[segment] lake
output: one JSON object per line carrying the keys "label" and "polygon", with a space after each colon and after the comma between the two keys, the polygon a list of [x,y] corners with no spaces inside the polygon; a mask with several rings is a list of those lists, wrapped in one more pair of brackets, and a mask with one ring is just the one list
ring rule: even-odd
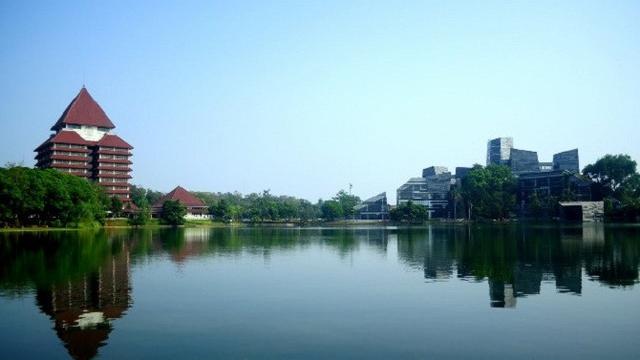
{"label": "lake", "polygon": [[640,341],[640,292],[638,281],[640,262],[640,227],[594,224],[569,226],[541,225],[435,225],[416,228],[374,227],[344,228],[288,228],[284,227],[206,228],[0,233],[0,359],[28,358],[193,358],[530,358],[621,359],[637,358]]}

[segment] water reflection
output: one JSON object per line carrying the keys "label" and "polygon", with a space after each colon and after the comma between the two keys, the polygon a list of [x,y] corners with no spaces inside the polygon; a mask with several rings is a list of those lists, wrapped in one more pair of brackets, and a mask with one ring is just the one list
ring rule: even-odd
{"label": "water reflection", "polygon": [[400,230],[398,234],[398,250],[400,258],[410,266],[424,268],[424,278],[432,281],[447,280],[455,276],[461,279],[476,281],[488,280],[491,307],[516,307],[516,298],[540,293],[542,281],[554,282],[558,292],[580,295],[582,290],[583,271],[591,279],[612,287],[633,285],[638,281],[639,251],[640,247],[638,227],[606,228],[600,224],[590,224],[579,227],[532,227],[510,226],[446,227],[432,227],[418,231],[414,229]]}
{"label": "water reflection", "polygon": [[355,253],[368,253],[383,261],[398,262],[428,282],[422,286],[437,287],[440,281],[482,282],[487,284],[490,307],[516,308],[518,298],[539,294],[543,283],[553,283],[558,292],[570,295],[582,295],[584,279],[588,279],[613,288],[633,286],[637,283],[640,260],[640,227],[606,227],[597,224],[573,227],[535,226],[432,226],[424,228],[363,228],[357,229],[299,228],[194,228],[186,229],[29,233],[0,233],[0,296],[9,297],[35,296],[36,307],[51,320],[53,329],[72,357],[79,359],[93,358],[107,341],[119,321],[132,306],[132,268],[156,261],[172,261],[178,268],[198,258],[258,257],[270,261],[273,254],[304,253],[311,263],[318,249],[328,250],[341,259],[347,259]]}

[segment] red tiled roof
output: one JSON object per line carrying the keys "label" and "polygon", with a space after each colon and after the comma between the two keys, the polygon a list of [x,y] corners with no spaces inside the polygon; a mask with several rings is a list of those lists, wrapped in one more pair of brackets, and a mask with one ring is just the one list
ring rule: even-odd
{"label": "red tiled roof", "polygon": [[52,136],[35,149],[35,152],[42,148],[46,145],[52,143],[70,144],[77,145],[89,145],[92,143],[83,139],[79,134],[74,131],[69,131],[63,130]]}
{"label": "red tiled roof", "polygon": [[183,205],[189,207],[202,207],[206,206],[202,201],[190,193],[185,189],[178,185],[174,190],[160,198],[152,207],[162,207],[165,201],[171,200],[175,201],[175,200],[179,201]]}
{"label": "red tiled roof", "polygon": [[125,141],[118,136],[117,135],[109,134],[105,134],[96,144],[96,145],[101,146],[113,147],[122,148],[133,149],[133,147]]}
{"label": "red tiled roof", "polygon": [[60,128],[65,124],[85,125],[109,128],[111,129],[116,127],[114,125],[99,105],[91,96],[84,86],[75,98],[71,102],[58,120],[51,129],[54,131]]}

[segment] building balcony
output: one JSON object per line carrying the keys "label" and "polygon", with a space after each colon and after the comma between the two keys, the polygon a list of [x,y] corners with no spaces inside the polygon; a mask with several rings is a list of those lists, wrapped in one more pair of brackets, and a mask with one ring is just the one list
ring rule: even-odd
{"label": "building balcony", "polygon": [[[109,164],[101,164],[95,168],[98,170],[100,170],[113,171],[111,170],[120,171],[125,171],[130,172],[133,170],[125,165],[123,165]],[[117,166],[112,166],[115,165]]]}
{"label": "building balcony", "polygon": [[126,149],[118,150],[108,150],[100,148],[98,148],[97,152],[98,154],[111,155],[123,155],[130,156],[134,155],[130,151]]}
{"label": "building balcony", "polygon": [[88,164],[83,164],[85,165],[79,164],[74,164],[56,163],[53,163],[49,164],[49,167],[60,169],[89,169],[92,167]]}
{"label": "building balcony", "polygon": [[76,161],[87,162],[91,161],[91,157],[78,156],[60,155],[57,154],[49,156],[49,159],[56,160]]}
{"label": "building balcony", "polygon": [[131,175],[127,174],[96,174],[95,177],[99,179],[106,179],[110,178],[117,179],[128,179],[132,178]]}
{"label": "building balcony", "polygon": [[123,159],[112,159],[100,158],[96,160],[98,161],[99,166],[104,166],[105,163],[122,164],[131,164],[133,163],[129,160]]}

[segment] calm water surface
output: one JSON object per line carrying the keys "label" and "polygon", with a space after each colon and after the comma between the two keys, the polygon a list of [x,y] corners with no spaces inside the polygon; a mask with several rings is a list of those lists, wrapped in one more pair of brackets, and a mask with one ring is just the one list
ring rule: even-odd
{"label": "calm water surface", "polygon": [[105,230],[86,232],[0,233],[0,358],[218,358],[222,357],[243,358],[528,358],[637,358],[640,341],[640,292],[637,279],[640,263],[640,228],[629,226],[439,226],[420,228],[358,228],[354,229],[278,228],[142,230]]}

